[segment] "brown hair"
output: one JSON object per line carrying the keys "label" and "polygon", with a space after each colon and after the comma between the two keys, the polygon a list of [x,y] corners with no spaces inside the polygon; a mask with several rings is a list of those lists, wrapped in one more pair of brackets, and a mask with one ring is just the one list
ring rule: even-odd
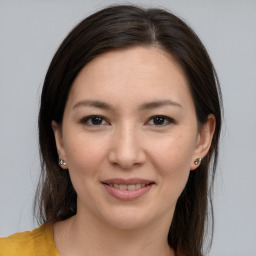
{"label": "brown hair", "polygon": [[38,223],[55,222],[66,219],[76,214],[76,193],[70,180],[69,173],[62,170],[58,164],[58,156],[51,124],[52,119],[61,124],[65,106],[70,89],[75,78],[83,67],[94,58],[103,53],[116,49],[141,45],[146,46],[154,45],[161,48],[175,57],[183,69],[189,83],[191,92],[194,102],[199,126],[206,122],[208,115],[212,113],[216,119],[216,127],[211,147],[207,155],[203,160],[197,171],[191,172],[186,186],[178,200],[168,237],[169,245],[180,255],[198,256],[203,254],[203,244],[206,232],[208,216],[210,216],[213,224],[211,191],[218,157],[218,144],[221,127],[221,98],[219,84],[215,70],[205,48],[195,33],[179,18],[165,10],[159,9],[145,9],[128,5],[119,5],[106,8],[90,16],[79,23],[68,35],[62,43],[53,58],[46,75],[42,91],[40,112],[38,121],[39,127],[39,137],[42,171],[35,201],[35,210],[38,206]]}

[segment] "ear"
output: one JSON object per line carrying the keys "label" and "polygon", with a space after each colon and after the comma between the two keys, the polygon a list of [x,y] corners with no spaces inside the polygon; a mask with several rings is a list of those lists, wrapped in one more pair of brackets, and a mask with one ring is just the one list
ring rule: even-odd
{"label": "ear", "polygon": [[216,124],[216,120],[214,115],[209,113],[207,121],[203,126],[199,132],[198,135],[196,145],[194,150],[194,154],[191,165],[190,170],[194,170],[199,166],[194,163],[194,161],[198,158],[199,158],[203,159],[207,154],[210,148],[215,129]]}
{"label": "ear", "polygon": [[[59,157],[60,158],[65,162],[66,162],[66,156],[65,151],[63,146],[63,142],[62,135],[61,125],[59,125],[56,121],[52,120],[51,125],[54,133],[56,146]],[[66,169],[68,169],[67,163],[66,165],[61,165],[61,168]]]}

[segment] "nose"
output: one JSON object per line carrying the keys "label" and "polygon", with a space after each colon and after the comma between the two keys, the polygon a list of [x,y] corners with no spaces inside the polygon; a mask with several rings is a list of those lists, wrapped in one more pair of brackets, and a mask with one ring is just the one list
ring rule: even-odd
{"label": "nose", "polygon": [[142,165],[146,160],[146,155],[144,150],[142,146],[142,139],[136,130],[137,129],[127,125],[122,127],[121,127],[114,132],[111,142],[111,145],[108,157],[111,164],[117,165],[124,169],[129,169],[137,165]]}

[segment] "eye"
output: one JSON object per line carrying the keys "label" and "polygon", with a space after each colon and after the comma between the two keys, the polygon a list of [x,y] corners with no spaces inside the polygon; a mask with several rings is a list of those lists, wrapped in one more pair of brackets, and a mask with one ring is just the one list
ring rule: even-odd
{"label": "eye", "polygon": [[85,124],[89,126],[97,126],[108,125],[108,122],[104,119],[105,118],[99,115],[92,115],[87,117],[86,117],[81,120],[81,123]]}
{"label": "eye", "polygon": [[151,117],[147,123],[150,125],[161,126],[165,126],[171,124],[169,123],[174,123],[174,120],[172,118],[165,116],[161,115],[157,115],[152,117]]}

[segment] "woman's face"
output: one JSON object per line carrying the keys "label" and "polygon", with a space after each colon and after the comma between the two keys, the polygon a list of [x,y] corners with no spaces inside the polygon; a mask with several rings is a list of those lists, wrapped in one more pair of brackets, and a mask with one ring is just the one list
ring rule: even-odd
{"label": "woman's face", "polygon": [[84,67],[75,79],[68,97],[61,127],[53,121],[53,126],[59,155],[68,164],[62,168],[68,168],[72,183],[77,193],[78,216],[85,216],[92,221],[97,221],[117,228],[126,229],[139,228],[145,225],[161,223],[170,224],[177,200],[186,184],[190,171],[196,168],[194,160],[205,155],[209,147],[211,137],[207,131],[199,132],[194,105],[187,81],[180,66],[169,54],[155,47],[133,47],[135,48],[117,50],[106,53],[96,58]]}

